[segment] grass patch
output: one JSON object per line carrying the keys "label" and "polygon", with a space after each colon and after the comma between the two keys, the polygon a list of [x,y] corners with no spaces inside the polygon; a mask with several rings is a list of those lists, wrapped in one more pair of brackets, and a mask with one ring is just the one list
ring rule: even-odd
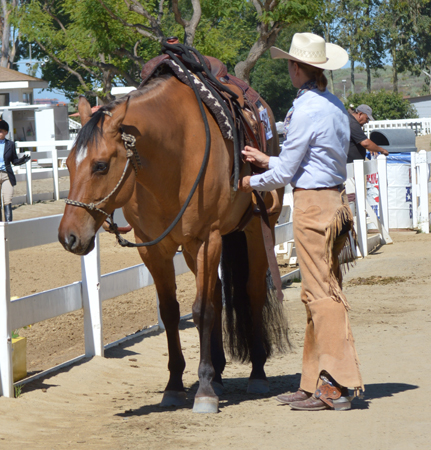
{"label": "grass patch", "polygon": [[359,277],[351,280],[345,285],[350,286],[373,285],[384,285],[395,284],[399,283],[404,282],[409,278],[407,277],[388,277],[376,276],[373,276],[365,278]]}

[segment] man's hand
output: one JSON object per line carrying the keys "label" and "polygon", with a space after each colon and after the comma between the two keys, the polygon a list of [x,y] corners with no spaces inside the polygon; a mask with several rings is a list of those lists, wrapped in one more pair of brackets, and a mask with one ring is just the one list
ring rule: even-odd
{"label": "man's hand", "polygon": [[250,176],[245,176],[239,180],[238,185],[238,189],[242,191],[247,193],[251,193],[253,190],[253,189],[250,185]]}
{"label": "man's hand", "polygon": [[385,149],[381,148],[380,153],[381,154],[387,156],[389,155],[389,152]]}
{"label": "man's hand", "polygon": [[244,160],[253,164],[261,168],[267,169],[268,167],[270,157],[267,155],[261,152],[257,149],[246,145],[242,153],[244,156]]}

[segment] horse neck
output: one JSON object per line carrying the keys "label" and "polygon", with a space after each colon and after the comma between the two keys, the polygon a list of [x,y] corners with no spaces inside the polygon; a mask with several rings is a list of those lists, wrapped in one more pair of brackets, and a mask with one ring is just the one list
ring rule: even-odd
{"label": "horse neck", "polygon": [[128,115],[139,132],[136,147],[142,163],[142,169],[138,170],[137,179],[139,183],[153,192],[157,190],[163,190],[163,184],[160,180],[168,180],[173,183],[177,182],[175,175],[187,151],[193,151],[180,144],[184,141],[184,135],[191,123],[188,105],[192,91],[173,77],[164,83],[138,98],[129,106]]}

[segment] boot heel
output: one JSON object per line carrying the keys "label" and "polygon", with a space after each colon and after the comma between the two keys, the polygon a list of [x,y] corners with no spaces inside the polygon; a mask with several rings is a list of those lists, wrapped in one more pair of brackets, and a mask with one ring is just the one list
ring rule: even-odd
{"label": "boot heel", "polygon": [[333,404],[334,410],[339,411],[350,410],[351,408],[351,402],[347,397],[341,396],[341,397],[335,400],[333,400]]}

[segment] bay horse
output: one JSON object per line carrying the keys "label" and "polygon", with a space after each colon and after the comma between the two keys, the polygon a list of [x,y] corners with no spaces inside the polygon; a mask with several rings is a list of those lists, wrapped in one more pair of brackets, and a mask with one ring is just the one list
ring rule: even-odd
{"label": "bay horse", "polygon": [[[248,392],[268,392],[268,384],[264,366],[276,340],[270,330],[279,330],[278,337],[285,334],[285,328],[264,309],[270,304],[273,310],[282,308],[267,291],[266,277],[268,266],[259,217],[254,216],[243,231],[237,229],[252,200],[251,194],[234,190],[232,185],[233,143],[224,139],[212,114],[205,108],[211,135],[211,147],[204,173],[190,202],[178,223],[166,237],[154,246],[138,248],[141,257],[153,277],[159,298],[160,312],[166,331],[169,355],[168,367],[170,374],[161,405],[184,405],[185,393],[182,378],[185,367],[178,330],[180,315],[177,299],[173,258],[181,245],[184,257],[196,280],[197,293],[192,309],[194,322],[198,329],[200,341],[199,385],[194,401],[194,412],[218,412],[218,394],[222,389],[222,374],[226,361],[223,348],[222,325],[223,301],[234,320],[227,321],[232,350],[237,357],[252,364]],[[147,242],[157,237],[168,228],[185,202],[202,164],[206,137],[200,110],[192,90],[173,76],[165,74],[151,80],[141,88],[93,113],[87,100],[81,96],[78,107],[83,126],[67,159],[70,176],[69,200],[59,227],[59,239],[66,250],[78,255],[85,255],[93,249],[95,236],[109,214],[121,207],[134,232],[137,243]],[[125,131],[136,139],[134,156],[140,159],[141,167],[135,171],[130,164],[122,135]],[[279,150],[274,118],[268,105],[264,104],[270,115],[273,138],[268,141],[268,154],[277,155]],[[217,273],[221,255],[226,281],[223,287]],[[276,203],[270,195],[264,199],[268,208]],[[274,214],[270,218],[272,233],[278,216]],[[242,169],[242,176],[251,171],[247,163]],[[278,190],[277,195],[281,202],[283,192]]]}

